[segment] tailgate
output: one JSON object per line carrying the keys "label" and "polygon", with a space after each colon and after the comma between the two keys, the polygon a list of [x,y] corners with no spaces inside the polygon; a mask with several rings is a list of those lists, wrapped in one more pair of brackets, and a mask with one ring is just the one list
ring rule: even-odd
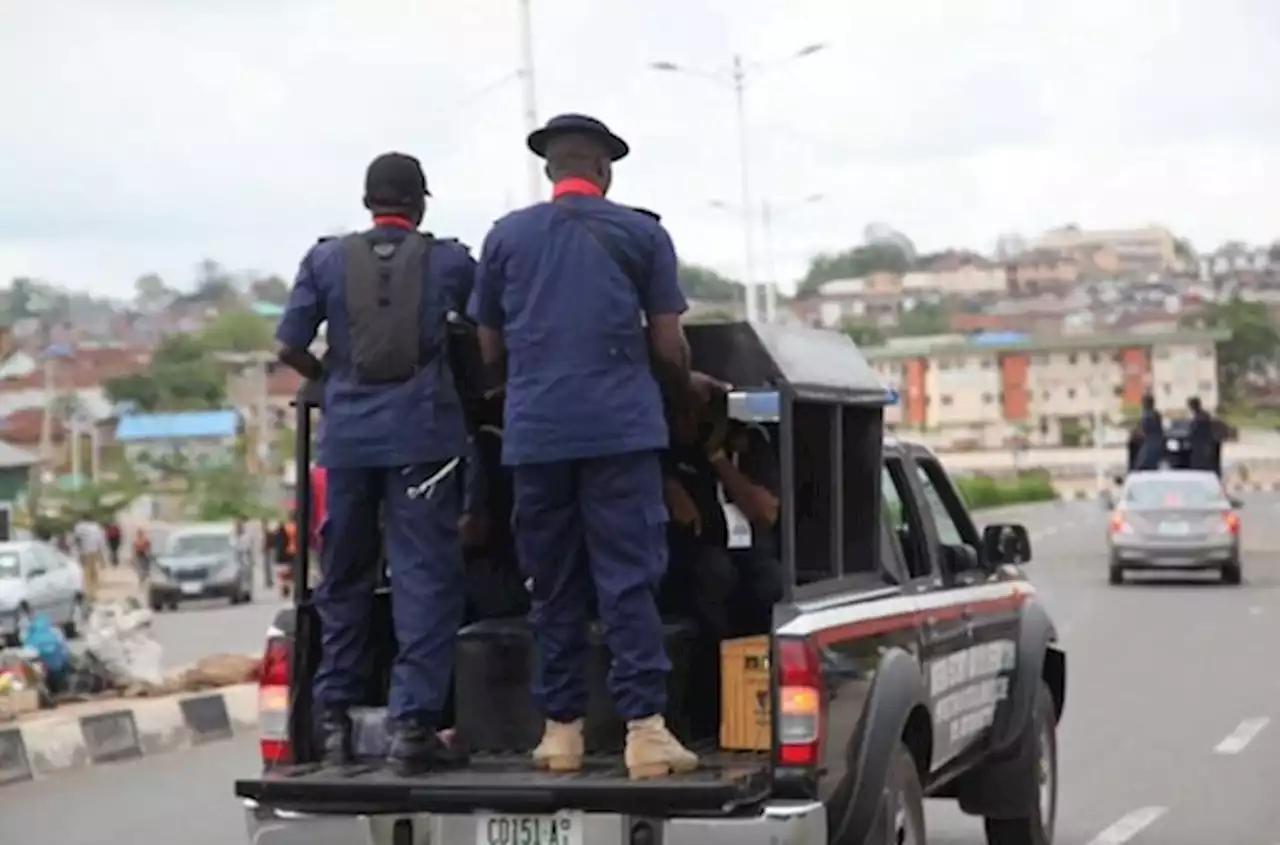
{"label": "tailgate", "polygon": [[717,753],[704,756],[698,771],[662,779],[630,781],[619,754],[588,758],[581,773],[552,774],[534,769],[527,755],[474,757],[468,767],[403,778],[376,766],[354,766],[344,770],[306,766],[280,767],[258,778],[237,780],[235,794],[274,809],[323,814],[473,813],[478,808],[496,812],[551,813],[561,809],[667,817],[683,814],[729,813],[767,798],[771,787],[771,771],[767,755]]}

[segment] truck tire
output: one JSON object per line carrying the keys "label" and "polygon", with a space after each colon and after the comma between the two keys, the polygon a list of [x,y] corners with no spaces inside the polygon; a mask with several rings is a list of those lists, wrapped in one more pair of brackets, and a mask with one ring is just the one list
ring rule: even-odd
{"label": "truck tire", "polygon": [[1047,684],[1042,680],[1038,688],[1031,726],[1035,733],[1035,771],[1039,779],[1038,789],[1039,799],[1031,816],[1018,819],[984,819],[984,825],[988,845],[1052,845],[1056,818],[1058,785],[1057,779],[1056,717],[1052,694]]}
{"label": "truck tire", "polygon": [[923,790],[917,765],[905,742],[899,741],[891,759],[887,780],[885,784],[880,807],[864,845],[926,845],[926,837]]}

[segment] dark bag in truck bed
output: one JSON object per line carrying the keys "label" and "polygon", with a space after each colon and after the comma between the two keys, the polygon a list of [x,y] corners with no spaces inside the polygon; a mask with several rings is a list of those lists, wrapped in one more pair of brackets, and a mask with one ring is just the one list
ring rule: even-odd
{"label": "dark bag in truck bed", "polygon": [[566,809],[594,812],[667,817],[675,815],[729,814],[763,800],[769,794],[771,774],[768,756],[758,754],[710,752],[702,757],[702,766],[693,773],[652,780],[630,781],[620,754],[589,756],[581,773],[553,774],[535,769],[528,755],[477,755],[467,767],[402,779],[378,766],[354,766],[346,770],[308,766],[280,767],[259,778],[237,780],[235,794],[276,809],[326,814],[471,813],[479,809],[495,812],[546,814]]}

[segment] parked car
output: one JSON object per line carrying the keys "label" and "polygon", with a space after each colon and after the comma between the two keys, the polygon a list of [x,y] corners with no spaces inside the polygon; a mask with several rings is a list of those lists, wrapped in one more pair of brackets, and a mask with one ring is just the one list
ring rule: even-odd
{"label": "parked car", "polygon": [[225,597],[234,605],[251,601],[253,597],[253,562],[237,550],[233,526],[218,524],[178,528],[167,534],[151,569],[148,584],[148,600],[152,610],[176,609],[182,601]]}
{"label": "parked car", "polygon": [[47,614],[54,623],[61,626],[69,637],[76,636],[88,614],[83,589],[83,572],[78,562],[47,543],[29,540],[0,543],[0,640],[12,641],[17,639],[19,618],[24,608],[33,613]]}

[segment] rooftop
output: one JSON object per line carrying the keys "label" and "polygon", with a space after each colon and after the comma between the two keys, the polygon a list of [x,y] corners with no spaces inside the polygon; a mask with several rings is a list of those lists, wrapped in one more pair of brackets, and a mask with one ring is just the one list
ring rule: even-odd
{"label": "rooftop", "polygon": [[942,355],[959,355],[979,353],[1070,351],[1089,349],[1188,344],[1211,342],[1217,343],[1230,339],[1229,330],[1205,331],[1181,330],[1173,332],[1154,334],[1133,333],[1115,334],[1098,334],[1040,338],[1028,337],[1022,340],[1008,338],[1008,342],[992,342],[989,337],[978,344],[971,339],[958,343],[949,339],[941,339],[935,343],[929,343],[929,338],[921,338],[919,343],[895,347],[886,346],[862,349],[863,354],[870,360],[887,360]]}
{"label": "rooftop", "polygon": [[15,469],[28,467],[37,464],[40,460],[39,456],[31,452],[16,447],[7,443],[0,442],[0,469]]}
{"label": "rooftop", "polygon": [[239,414],[233,410],[206,411],[128,415],[121,417],[117,426],[116,439],[122,442],[208,438],[227,438],[237,436],[239,425]]}

